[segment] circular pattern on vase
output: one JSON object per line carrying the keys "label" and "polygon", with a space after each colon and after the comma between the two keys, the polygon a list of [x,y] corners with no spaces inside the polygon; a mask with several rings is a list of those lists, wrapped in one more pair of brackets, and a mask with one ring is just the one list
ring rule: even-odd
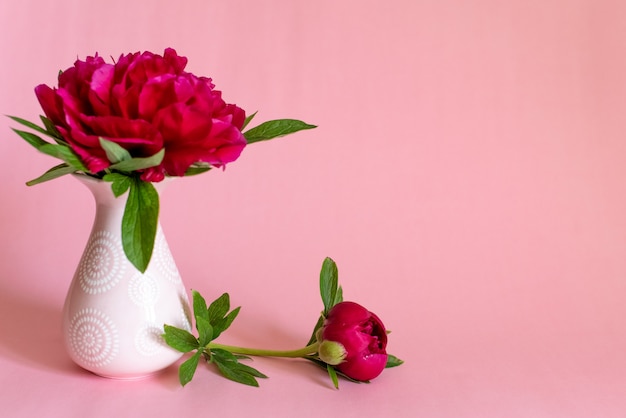
{"label": "circular pattern on vase", "polygon": [[124,267],[122,256],[121,245],[115,238],[112,233],[102,230],[92,234],[79,264],[78,270],[79,282],[82,290],[89,294],[94,294],[106,292],[115,286],[119,281],[123,273]]}
{"label": "circular pattern on vase", "polygon": [[129,282],[128,289],[130,299],[138,306],[146,308],[154,306],[157,301],[159,293],[159,287],[157,281],[151,275],[147,274],[143,275],[139,273],[135,273],[131,278]]}
{"label": "circular pattern on vase", "polygon": [[181,280],[179,272],[164,235],[159,229],[156,240],[154,254],[157,267],[168,280],[174,283],[181,283]]}
{"label": "circular pattern on vase", "polygon": [[89,366],[96,367],[101,367],[111,362],[118,352],[119,346],[118,333],[114,324],[108,316],[102,312],[92,308],[87,308],[77,312],[71,320],[69,332],[69,344],[72,351],[79,361]]}
{"label": "circular pattern on vase", "polygon": [[135,347],[140,354],[146,356],[151,356],[156,354],[167,346],[162,336],[164,329],[158,326],[149,324],[145,327],[140,329],[135,336]]}

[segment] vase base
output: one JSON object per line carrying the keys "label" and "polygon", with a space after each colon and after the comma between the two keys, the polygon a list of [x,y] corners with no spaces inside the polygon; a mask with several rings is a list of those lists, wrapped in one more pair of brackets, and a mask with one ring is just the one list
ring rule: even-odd
{"label": "vase base", "polygon": [[135,381],[146,380],[156,376],[163,373],[165,370],[159,370],[159,371],[143,374],[123,376],[117,375],[110,375],[92,372],[89,372],[96,376],[104,378],[113,380],[130,381]]}

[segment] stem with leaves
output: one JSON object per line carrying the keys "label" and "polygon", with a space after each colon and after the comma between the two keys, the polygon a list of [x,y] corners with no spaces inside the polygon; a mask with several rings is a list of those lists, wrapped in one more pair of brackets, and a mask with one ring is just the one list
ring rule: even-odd
{"label": "stem with leaves", "polygon": [[[324,323],[325,318],[332,307],[343,300],[342,290],[338,283],[338,273],[336,264],[331,258],[325,258],[320,274],[320,288],[324,309],[313,330],[311,338],[305,347],[292,350],[276,350],[251,348],[220,344],[214,342],[232,323],[240,311],[239,307],[229,312],[230,308],[230,299],[226,292],[207,307],[206,301],[197,291],[193,291],[193,307],[198,337],[185,330],[168,325],[164,326],[164,341],[173,348],[184,353],[196,352],[180,365],[179,372],[180,383],[184,386],[192,380],[201,357],[209,364],[214,364],[225,378],[251,386],[258,386],[257,378],[266,378],[266,376],[257,370],[240,362],[254,356],[265,356],[289,358],[303,358],[313,362],[327,371],[335,388],[339,388],[338,374],[351,381],[358,382],[339,372],[331,365],[324,363],[317,354],[319,345],[316,335]],[[394,367],[403,363],[396,357],[388,354],[387,367]]]}

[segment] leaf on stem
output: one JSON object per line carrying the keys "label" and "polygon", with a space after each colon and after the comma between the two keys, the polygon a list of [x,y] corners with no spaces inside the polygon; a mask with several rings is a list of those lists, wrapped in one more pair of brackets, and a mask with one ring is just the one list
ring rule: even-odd
{"label": "leaf on stem", "polygon": [[130,187],[132,180],[132,178],[124,174],[118,173],[108,173],[103,176],[103,180],[108,182],[112,182],[112,190],[116,198],[120,196],[126,192]]}
{"label": "leaf on stem", "polygon": [[42,128],[34,123],[31,122],[16,116],[8,116],[10,119],[35,131],[48,136],[53,136],[53,134],[46,129]]}
{"label": "leaf on stem", "polygon": [[111,164],[115,164],[119,162],[129,160],[132,158],[130,153],[124,148],[120,145],[112,141],[106,139],[102,137],[99,137],[99,141],[100,145],[104,150],[106,154],[107,158]]}
{"label": "leaf on stem", "polygon": [[50,143],[44,140],[38,136],[32,133],[12,128],[13,131],[32,146],[39,150],[42,146]]}
{"label": "leaf on stem", "polygon": [[51,180],[58,178],[64,175],[70,174],[76,171],[75,167],[70,166],[66,163],[63,163],[51,168],[38,178],[31,180],[26,183],[28,186],[32,186],[38,184]]}
{"label": "leaf on stem", "polygon": [[211,349],[211,362],[215,363],[222,375],[227,378],[233,381],[251,386],[258,387],[259,385],[256,378],[266,378],[268,377],[252,367],[240,363],[238,357],[225,350],[219,349]]}
{"label": "leaf on stem", "polygon": [[[328,370],[328,364],[319,359],[317,356],[306,356],[303,358],[310,361],[315,364],[319,367],[323,369]],[[337,370],[333,368],[336,375],[341,377],[351,382],[356,383],[370,383],[370,381],[362,381],[354,379]]]}
{"label": "leaf on stem", "polygon": [[320,273],[320,292],[324,307],[323,315],[327,316],[329,310],[335,305],[338,298],[337,294],[339,286],[338,285],[338,270],[335,262],[330,257],[326,257],[323,263]]}
{"label": "leaf on stem", "polygon": [[224,293],[211,304],[208,309],[208,313],[210,322],[213,327],[213,338],[217,339],[221,333],[227,329],[232,323],[240,311],[240,307],[238,307],[229,313],[228,312],[230,308],[230,301],[228,293]]}
{"label": "leaf on stem", "polygon": [[332,365],[328,364],[326,365],[327,371],[328,373],[335,388],[335,389],[339,389],[339,385],[337,373],[335,369]]}
{"label": "leaf on stem", "polygon": [[159,197],[154,187],[151,183],[140,180],[138,176],[131,178],[129,195],[126,204],[122,220],[122,242],[125,254],[131,263],[141,272],[145,272],[152,256],[158,223],[159,207]]}
{"label": "leaf on stem", "polygon": [[186,171],[184,175],[187,176],[191,176],[203,173],[210,170],[212,168],[210,164],[201,162],[199,162],[191,165]]}
{"label": "leaf on stem", "polygon": [[243,125],[241,129],[243,131],[248,125],[258,112],[259,111],[256,111],[250,115],[247,116],[244,121]]}
{"label": "leaf on stem", "polygon": [[239,313],[241,307],[238,307],[233,310],[227,315],[223,318],[217,321],[214,326],[214,338],[216,338],[224,331],[229,328],[232,323]]}
{"label": "leaf on stem", "polygon": [[228,293],[224,293],[214,301],[211,304],[208,309],[208,313],[210,322],[213,323],[218,320],[224,317],[230,308],[230,302]]}
{"label": "leaf on stem", "polygon": [[317,341],[317,332],[323,325],[325,318],[322,314],[318,320],[314,328],[311,336],[308,342],[307,341],[307,346]]}
{"label": "leaf on stem", "polygon": [[200,347],[198,341],[192,334],[185,330],[172,326],[166,324],[164,327],[164,332],[163,337],[166,343],[171,347],[183,353],[187,353]]}
{"label": "leaf on stem", "polygon": [[244,135],[248,144],[271,139],[278,137],[283,136],[303,130],[316,128],[316,125],[311,125],[299,120],[291,119],[281,119],[279,120],[273,120],[265,122],[245,132]]}
{"label": "leaf on stem", "polygon": [[202,318],[206,320],[210,323],[206,301],[200,293],[194,290],[192,292],[193,306],[194,316],[197,320],[197,318]]}
{"label": "leaf on stem", "polygon": [[338,283],[338,269],[336,263],[331,258],[326,257],[322,265],[320,272],[320,280],[319,284],[320,288],[320,293],[324,307],[322,313],[317,322],[307,345],[316,341],[316,336],[317,332],[323,325],[324,320],[331,308],[338,303],[343,302],[343,292],[341,287]]}
{"label": "leaf on stem", "polygon": [[61,135],[52,121],[46,117],[42,115],[40,118],[45,127],[45,132],[47,135],[52,137],[59,143],[67,144],[67,142],[63,139]]}
{"label": "leaf on stem", "polygon": [[118,162],[109,166],[109,169],[121,171],[126,172],[131,172],[141,170],[152,167],[158,166],[162,162],[165,152],[164,148],[155,154],[149,157],[144,157],[132,158]]}
{"label": "leaf on stem", "polygon": [[387,362],[385,368],[389,368],[396,367],[401,365],[405,362],[404,361],[390,354],[387,354]]}
{"label": "leaf on stem", "polygon": [[194,355],[183,363],[181,365],[179,369],[179,380],[182,386],[184,386],[191,381],[194,375],[198,365],[201,354],[202,356],[202,351],[198,350]]}
{"label": "leaf on stem", "polygon": [[200,316],[196,316],[196,327],[198,331],[199,336],[198,341],[200,347],[205,347],[213,338],[213,328],[208,320]]}
{"label": "leaf on stem", "polygon": [[64,161],[69,165],[74,167],[80,171],[88,172],[87,168],[85,167],[83,163],[80,159],[69,146],[62,144],[54,144],[46,142],[37,149],[43,153],[60,159]]}

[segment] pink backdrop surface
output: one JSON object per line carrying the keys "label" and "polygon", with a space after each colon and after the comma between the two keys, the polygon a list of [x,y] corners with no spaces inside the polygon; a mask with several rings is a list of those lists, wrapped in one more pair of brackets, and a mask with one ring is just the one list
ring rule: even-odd
{"label": "pink backdrop surface", "polygon": [[145,50],[160,52],[170,46],[189,58],[188,70],[211,77],[226,99],[265,119],[297,117],[320,126],[290,138],[250,146],[228,169],[174,182],[162,197],[162,223],[186,286],[213,298],[226,291],[242,313],[221,342],[290,349],[304,344],[321,308],[317,292],[318,271],[325,255],[336,259],[346,297],[373,309],[392,331],[388,350],[407,362],[365,386],[343,382],[337,393],[323,373],[304,361],[257,359],[255,365],[270,376],[258,389],[237,385],[203,369],[185,389],[178,386],[175,366],[155,378],[133,382],[106,380],[73,366],[61,345],[61,306],[93,221],[94,205],[88,191],[69,177],[28,189],[24,184],[56,163],[11,134],[9,119],[0,119],[0,410],[5,417],[184,416],[210,407],[212,416],[344,417],[626,417],[626,117],[626,3],[619,0],[334,1],[155,0],[94,2],[21,0],[0,2],[0,113],[35,119],[41,113],[32,89],[39,83],[56,84],[56,72],[95,52],[105,57]]}

